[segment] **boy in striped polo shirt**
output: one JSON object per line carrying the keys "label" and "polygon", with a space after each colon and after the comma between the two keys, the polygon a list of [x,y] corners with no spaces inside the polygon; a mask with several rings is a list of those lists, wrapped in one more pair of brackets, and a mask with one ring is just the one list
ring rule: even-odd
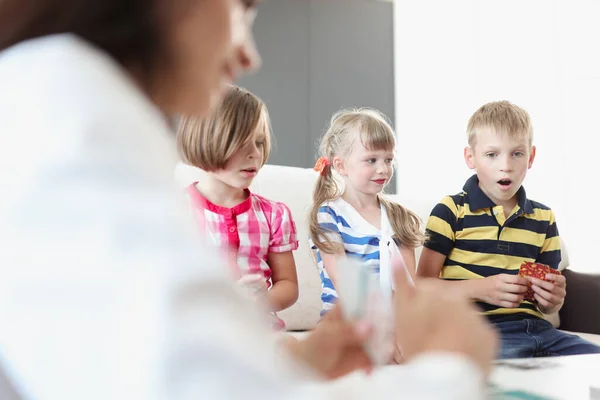
{"label": "boy in striped polo shirt", "polygon": [[[600,353],[599,347],[576,336],[559,331],[543,318],[543,314],[555,313],[562,307],[566,293],[566,282],[563,275],[546,274],[547,281],[518,276],[519,268],[524,261],[537,262],[557,269],[561,259],[559,236],[554,214],[550,208],[527,198],[522,183],[535,158],[536,150],[532,144],[533,134],[529,115],[525,110],[506,101],[487,103],[477,110],[469,121],[467,130],[469,146],[465,148],[464,156],[468,166],[477,173],[467,180],[461,193],[445,197],[433,210],[427,222],[428,239],[421,255],[417,275],[421,277],[440,277],[456,290],[477,302],[483,312],[499,331],[502,342],[499,358],[512,358]],[[532,287],[536,301],[524,300],[529,283]]]}

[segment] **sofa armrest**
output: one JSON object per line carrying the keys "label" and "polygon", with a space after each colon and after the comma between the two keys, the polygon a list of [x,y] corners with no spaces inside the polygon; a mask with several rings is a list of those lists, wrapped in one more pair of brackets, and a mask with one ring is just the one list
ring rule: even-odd
{"label": "sofa armrest", "polygon": [[569,331],[596,334],[600,334],[600,274],[589,274],[576,272],[568,269],[563,271],[565,277],[567,282],[567,293],[564,304],[559,313],[560,317],[560,329]]}

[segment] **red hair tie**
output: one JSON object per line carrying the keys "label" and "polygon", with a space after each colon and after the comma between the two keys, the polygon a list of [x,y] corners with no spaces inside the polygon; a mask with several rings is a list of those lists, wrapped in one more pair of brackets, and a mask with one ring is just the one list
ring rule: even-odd
{"label": "red hair tie", "polygon": [[326,167],[330,166],[331,164],[327,158],[325,157],[320,157],[316,162],[315,167],[314,165],[314,170],[318,172],[322,175],[324,175],[325,170],[326,172]]}

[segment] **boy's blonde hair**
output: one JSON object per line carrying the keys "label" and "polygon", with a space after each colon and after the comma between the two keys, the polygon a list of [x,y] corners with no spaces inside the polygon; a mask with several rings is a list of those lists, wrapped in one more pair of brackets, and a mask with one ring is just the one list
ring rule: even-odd
{"label": "boy's blonde hair", "polygon": [[264,103],[256,96],[244,89],[236,86],[230,86],[218,107],[207,117],[193,117],[185,116],[180,119],[177,135],[177,146],[180,156],[184,162],[207,171],[216,171],[224,168],[227,162],[235,152],[246,145],[253,137],[254,132],[258,129],[264,129],[264,146],[262,146],[262,166],[266,163],[269,156],[271,147],[269,118],[267,109]]}
{"label": "boy's blonde hair", "polygon": [[[343,250],[341,244],[332,242],[328,235],[329,231],[319,226],[318,219],[318,213],[321,206],[328,201],[339,198],[342,194],[337,184],[332,170],[333,158],[337,156],[347,157],[358,139],[368,150],[377,150],[394,151],[396,143],[394,132],[384,115],[379,111],[369,108],[345,109],[333,115],[328,128],[321,141],[319,148],[319,155],[326,158],[329,162],[317,180],[313,194],[313,203],[309,213],[309,229],[311,238],[316,247],[322,252],[331,254]],[[392,202],[379,193],[379,201],[386,209],[394,234],[401,244],[411,248],[415,248],[423,244],[425,236],[421,231],[421,221],[416,214],[396,203]]]}
{"label": "boy's blonde hair", "polygon": [[467,126],[468,144],[472,148],[476,145],[477,131],[483,128],[490,128],[499,134],[506,134],[512,137],[527,137],[531,148],[533,142],[533,129],[529,114],[522,108],[507,101],[497,101],[488,103],[480,107],[470,118]]}

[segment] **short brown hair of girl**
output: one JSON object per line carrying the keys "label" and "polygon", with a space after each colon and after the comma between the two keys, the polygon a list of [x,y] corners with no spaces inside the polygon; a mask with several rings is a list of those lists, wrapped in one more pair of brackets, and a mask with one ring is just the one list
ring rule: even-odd
{"label": "short brown hair of girl", "polygon": [[263,101],[245,89],[233,85],[228,88],[224,97],[220,103],[208,117],[197,117],[183,116],[180,121],[177,134],[177,146],[180,156],[185,163],[209,171],[216,171],[224,168],[231,156],[254,138],[254,133],[258,130],[264,131],[264,144],[262,148],[262,166],[266,163],[269,156],[271,147],[269,114]]}

